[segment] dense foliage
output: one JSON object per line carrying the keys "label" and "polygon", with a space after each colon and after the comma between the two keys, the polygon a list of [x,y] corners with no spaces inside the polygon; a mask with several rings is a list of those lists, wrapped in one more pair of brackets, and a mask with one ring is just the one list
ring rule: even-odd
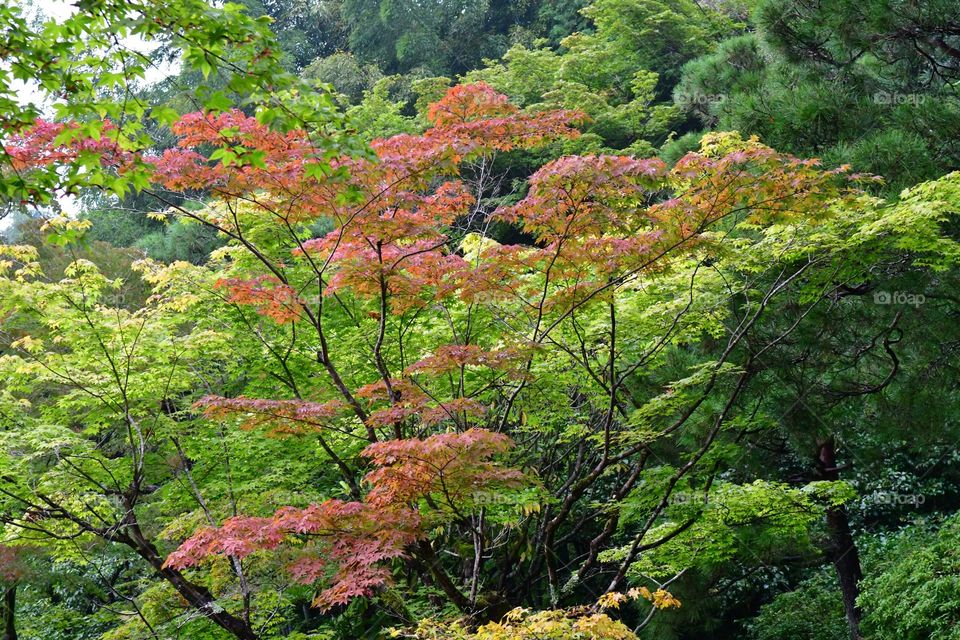
{"label": "dense foliage", "polygon": [[[960,508],[958,263],[957,70],[960,28],[954,3],[633,0],[569,2],[347,0],[213,5],[200,0],[82,0],[66,19],[33,21],[18,7],[0,6],[0,194],[0,615],[3,638],[85,639],[374,638],[513,640],[955,638],[960,624],[956,510]],[[143,80],[171,59],[180,65],[154,83]],[[27,83],[36,96],[28,105],[14,81]]]}

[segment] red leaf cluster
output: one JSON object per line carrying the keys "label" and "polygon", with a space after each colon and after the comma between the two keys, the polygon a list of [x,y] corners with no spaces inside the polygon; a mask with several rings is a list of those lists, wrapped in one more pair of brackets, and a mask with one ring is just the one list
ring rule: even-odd
{"label": "red leaf cluster", "polygon": [[101,166],[118,166],[130,161],[133,155],[120,149],[110,135],[116,128],[111,122],[104,122],[99,140],[83,135],[68,135],[66,140],[56,141],[63,134],[79,128],[74,124],[54,123],[39,119],[32,127],[19,134],[13,136],[4,149],[14,169],[19,171],[35,167],[69,164],[76,161],[85,153],[99,158]]}
{"label": "red leaf cluster", "polygon": [[221,555],[243,558],[257,551],[275,549],[295,536],[307,537],[308,544],[287,568],[293,578],[305,584],[322,581],[328,585],[316,598],[315,605],[324,609],[349,602],[354,597],[369,595],[388,581],[390,575],[383,562],[403,555],[404,548],[417,539],[419,522],[417,514],[409,509],[379,509],[366,503],[330,500],[301,509],[284,507],[272,517],[264,518],[240,516],[227,519],[221,527],[200,529],[167,558],[164,565],[179,569],[195,566],[210,556]]}
{"label": "red leaf cluster", "polygon": [[781,154],[757,143],[748,143],[742,148],[719,156],[703,153],[691,153],[680,159],[671,172],[672,181],[683,185],[682,196],[669,199],[650,207],[649,212],[672,241],[693,235],[715,221],[731,216],[737,216],[750,222],[766,224],[788,220],[792,217],[824,210],[820,205],[826,199],[851,194],[851,181],[856,177],[847,175],[848,166],[826,171],[820,169],[820,161],[815,159],[799,159],[788,154]]}
{"label": "red leaf cluster", "polygon": [[423,439],[409,439],[380,442],[369,445],[363,452],[378,468],[368,474],[365,479],[373,486],[367,499],[371,504],[384,505],[407,503],[428,495],[437,496],[451,508],[472,502],[474,493],[492,486],[516,486],[522,482],[524,476],[517,470],[501,468],[490,459],[494,456],[505,453],[513,444],[508,436],[483,429],[470,429],[462,433],[437,434]]}
{"label": "red leaf cluster", "polygon": [[24,547],[5,545],[7,544],[0,544],[0,582],[10,585],[22,580],[27,573],[27,569],[23,557]]}
{"label": "red leaf cluster", "polygon": [[513,115],[519,110],[509,103],[505,95],[497,93],[490,85],[481,82],[469,85],[458,85],[450,89],[440,101],[429,105],[428,112],[428,120],[435,126],[448,126],[483,119]]}
{"label": "red leaf cluster", "polygon": [[269,317],[281,324],[293,322],[299,319],[302,313],[303,301],[298,292],[275,277],[263,275],[252,279],[227,278],[218,280],[215,284],[215,288],[228,290],[227,302],[253,306],[258,314]]}
{"label": "red leaf cluster", "polygon": [[529,354],[527,350],[516,347],[505,348],[497,350],[486,350],[478,345],[460,345],[452,344],[438,347],[432,355],[428,356],[409,366],[406,370],[407,374],[421,373],[436,376],[454,372],[466,367],[480,367],[515,373]]}
{"label": "red leaf cluster", "polygon": [[332,419],[342,414],[346,406],[342,401],[333,401],[321,403],[298,400],[272,400],[241,397],[227,398],[216,396],[205,396],[195,403],[196,407],[203,409],[206,416],[213,419],[242,415],[244,419],[241,425],[244,428],[255,428],[268,423],[271,427],[270,432],[274,434],[299,435],[318,431]]}
{"label": "red leaf cluster", "polygon": [[[475,492],[520,485],[525,477],[518,471],[501,467],[490,459],[509,450],[512,442],[505,435],[472,428],[464,433],[439,434],[427,438],[381,442],[368,446],[363,453],[377,468],[365,477],[372,488],[362,503],[330,500],[301,509],[286,506],[270,517],[239,516],[227,519],[221,527],[200,529],[167,557],[165,565],[178,569],[195,566],[212,556],[245,557],[260,550],[272,550],[298,539],[304,540],[297,558],[289,566],[290,575],[302,583],[322,582],[325,586],[314,603],[324,609],[349,602],[354,597],[369,595],[389,581],[391,572],[383,563],[403,556],[407,547],[426,535],[426,527],[419,509],[419,501],[429,496],[432,502],[455,512],[459,506],[472,504]],[[210,399],[210,407],[232,406],[221,399]],[[250,401],[243,401],[240,406],[250,406]]]}

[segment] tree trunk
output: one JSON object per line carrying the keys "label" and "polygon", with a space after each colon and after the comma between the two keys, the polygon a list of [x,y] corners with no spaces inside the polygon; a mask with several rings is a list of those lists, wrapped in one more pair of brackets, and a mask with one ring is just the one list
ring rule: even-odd
{"label": "tree trunk", "polygon": [[429,540],[424,539],[419,541],[414,549],[416,558],[423,568],[428,572],[435,583],[453,603],[457,608],[464,612],[469,612],[473,609],[471,602],[456,586],[445,572],[438,559]]}
{"label": "tree trunk", "polygon": [[6,588],[3,598],[3,634],[0,638],[0,640],[17,640],[18,637],[15,625],[16,603],[16,592],[17,586],[14,584]]}
{"label": "tree trunk", "polygon": [[234,635],[239,640],[258,640],[257,636],[249,625],[242,619],[227,612],[215,604],[215,599],[206,588],[195,584],[189,581],[178,571],[168,568],[157,568],[158,572],[195,608],[217,625]]}
{"label": "tree trunk", "polygon": [[[829,539],[825,551],[835,568],[840,585],[847,623],[853,640],[862,640],[860,629],[861,612],[856,603],[859,592],[859,584],[863,576],[857,547],[852,537],[846,508],[842,506],[829,508],[826,513],[826,522]],[[840,479],[836,463],[835,441],[831,438],[823,441],[818,441],[818,458],[817,463],[820,477],[825,480],[834,481]]]}
{"label": "tree trunk", "polygon": [[233,635],[239,640],[258,640],[257,636],[246,621],[229,613],[217,604],[211,592],[203,586],[190,582],[180,571],[164,566],[164,560],[155,545],[144,536],[130,509],[127,518],[126,543],[132,548],[158,572],[164,579],[168,581],[189,604],[213,622]]}

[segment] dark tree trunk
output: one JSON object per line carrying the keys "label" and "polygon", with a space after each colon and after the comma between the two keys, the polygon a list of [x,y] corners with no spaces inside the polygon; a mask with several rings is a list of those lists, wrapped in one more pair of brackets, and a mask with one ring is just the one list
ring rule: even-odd
{"label": "dark tree trunk", "polygon": [[258,640],[258,636],[246,621],[229,613],[215,603],[215,598],[209,590],[188,580],[180,571],[164,566],[164,560],[155,545],[144,536],[131,508],[126,518],[126,529],[124,541],[155,569],[164,579],[168,581],[187,602],[213,622],[240,640]]}
{"label": "dark tree trunk", "polygon": [[434,582],[454,604],[457,608],[464,612],[470,612],[472,608],[472,603],[456,586],[444,570],[435,554],[432,546],[428,540],[420,540],[414,548],[415,557],[423,570],[428,572]]}
{"label": "dark tree trunk", "polygon": [[3,600],[3,634],[0,638],[0,640],[17,640],[18,637],[15,624],[16,608],[16,592],[17,586],[14,584],[5,589]]}
{"label": "dark tree trunk", "polygon": [[[840,585],[847,623],[853,640],[861,640],[860,625],[861,612],[856,603],[859,592],[859,584],[863,576],[858,551],[852,535],[845,506],[828,508],[826,515],[827,532],[829,537],[825,551],[835,568]],[[834,481],[839,479],[839,473],[836,462],[835,441],[832,438],[818,442],[818,457],[817,461],[819,476],[824,480]]]}

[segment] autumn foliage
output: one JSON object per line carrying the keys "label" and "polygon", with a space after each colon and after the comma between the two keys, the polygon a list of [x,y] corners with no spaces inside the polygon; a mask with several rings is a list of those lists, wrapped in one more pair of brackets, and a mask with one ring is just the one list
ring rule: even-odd
{"label": "autumn foliage", "polygon": [[[294,337],[311,334],[310,350],[323,380],[304,395],[295,383],[276,398],[206,396],[194,405],[209,420],[278,435],[316,438],[351,491],[351,500],[329,499],[304,508],[284,507],[269,515],[238,515],[197,531],[166,558],[164,569],[187,570],[228,556],[232,561],[284,549],[293,579],[321,587],[315,603],[325,610],[377,592],[403,563],[415,560],[463,610],[475,606],[484,539],[485,496],[535,488],[540,480],[510,465],[511,428],[520,429],[527,416],[517,403],[545,352],[561,347],[558,326],[580,335],[574,316],[596,302],[613,308],[617,295],[628,295],[640,276],[664,273],[698,252],[710,253],[718,231],[743,223],[763,226],[806,215],[826,200],[856,196],[845,169],[830,171],[737,136],[715,136],[671,167],[660,160],[613,155],[563,156],[545,163],[530,176],[522,199],[492,208],[474,179],[477,166],[488,166],[505,153],[530,152],[575,138],[584,115],[569,111],[522,112],[486,84],[457,86],[429,109],[430,126],[424,133],[374,140],[368,154],[336,155],[302,130],[278,131],[239,111],[186,114],[172,128],[179,142],[159,155],[117,151],[102,143],[60,135],[69,129],[43,122],[16,140],[11,152],[21,167],[68,161],[99,149],[102,162],[121,175],[134,165],[152,168],[151,192],[177,215],[214,228],[230,240],[225,265],[212,286],[212,294],[235,309],[264,343],[261,321]],[[588,440],[598,455],[561,488],[568,493],[539,529],[551,590],[558,592],[555,532],[576,501],[593,492],[592,483],[629,468],[647,447],[647,435],[633,436],[618,397],[633,367],[615,375],[613,348],[608,371],[589,373],[609,398],[592,407],[593,397],[577,390],[571,403],[598,426]],[[469,532],[476,552],[473,593],[468,599],[437,567],[430,540],[437,530]],[[363,354],[339,350],[327,317],[332,309],[362,337]],[[164,190],[203,193],[210,203],[199,211],[165,199]],[[366,443],[359,456],[336,452],[329,439],[345,434]],[[493,222],[518,231],[516,244],[496,242],[485,232]],[[616,527],[615,516],[591,550],[591,564]],[[497,330],[475,339],[473,331],[479,315]],[[571,355],[589,369],[597,348]],[[623,496],[634,486],[645,456],[625,481]],[[646,598],[660,608],[674,605],[668,594]],[[318,220],[332,224],[332,230],[315,233]]]}
{"label": "autumn foliage", "polygon": [[[384,563],[406,555],[406,548],[426,535],[427,527],[448,522],[462,508],[469,508],[477,492],[500,490],[521,485],[526,480],[518,471],[501,468],[491,458],[506,451],[511,443],[508,437],[477,428],[465,432],[433,435],[427,438],[380,442],[368,446],[363,453],[377,467],[365,477],[371,488],[363,502],[328,501],[302,509],[283,507],[271,517],[236,517],[226,520],[221,527],[201,529],[167,557],[166,565],[180,569],[197,565],[210,556],[219,555],[243,558],[257,551],[274,549],[296,537],[304,541],[288,570],[294,579],[307,583],[319,582],[325,586],[314,602],[323,609],[346,603],[353,597],[368,595],[390,581],[390,570]],[[436,507],[430,516],[422,515],[419,508],[426,500]],[[227,404],[220,403],[218,412]]]}
{"label": "autumn foliage", "polygon": [[[721,138],[716,149],[689,155],[670,169],[661,160],[599,155],[562,157],[544,165],[530,177],[526,197],[493,213],[493,219],[513,224],[537,241],[531,245],[482,244],[474,251],[458,250],[449,233],[478,203],[461,173],[465,164],[497,153],[529,148],[574,135],[581,115],[564,111],[524,114],[483,84],[456,87],[430,109],[431,128],[421,136],[402,135],[372,143],[375,158],[335,158],[327,171],[312,154],[309,140],[295,132],[278,135],[239,113],[185,116],[173,129],[181,138],[177,148],[156,159],[157,180],[167,189],[206,189],[219,200],[252,203],[252,212],[223,209],[226,214],[204,219],[236,238],[242,235],[247,214],[288,226],[323,216],[332,219],[336,228],[325,235],[296,242],[279,267],[264,275],[219,279],[227,302],[247,307],[278,323],[318,323],[325,300],[345,293],[371,305],[374,362],[380,379],[352,389],[339,385],[340,396],[325,401],[206,398],[199,403],[213,420],[236,416],[245,427],[264,425],[270,433],[319,433],[352,417],[362,422],[371,441],[362,454],[375,468],[364,476],[368,489],[361,502],[331,500],[302,509],[283,508],[271,517],[237,517],[195,534],[166,560],[173,567],[195,566],[211,555],[245,556],[299,539],[303,542],[289,571],[299,580],[324,584],[316,604],[326,608],[369,593],[389,581],[389,561],[400,558],[435,525],[464,519],[474,511],[477,492],[521,486],[527,478],[493,461],[508,451],[509,438],[496,432],[498,410],[462,384],[445,398],[435,390],[439,381],[471,372],[485,380],[505,379],[523,386],[527,370],[552,328],[579,307],[644,271],[666,269],[671,258],[710,240],[706,232],[728,217],[757,222],[778,220],[807,209],[826,195],[844,193],[843,170],[822,172],[813,161],[800,161],[750,141],[726,152]],[[467,343],[442,344],[401,371],[392,371],[381,352],[387,319],[412,316],[444,299],[463,304],[505,304],[533,324],[532,332],[493,348]],[[321,294],[310,301],[284,268],[290,260],[310,266],[309,291]],[[199,152],[203,144],[231,150],[230,162],[214,163]],[[409,435],[433,429],[441,432],[421,438]]]}

